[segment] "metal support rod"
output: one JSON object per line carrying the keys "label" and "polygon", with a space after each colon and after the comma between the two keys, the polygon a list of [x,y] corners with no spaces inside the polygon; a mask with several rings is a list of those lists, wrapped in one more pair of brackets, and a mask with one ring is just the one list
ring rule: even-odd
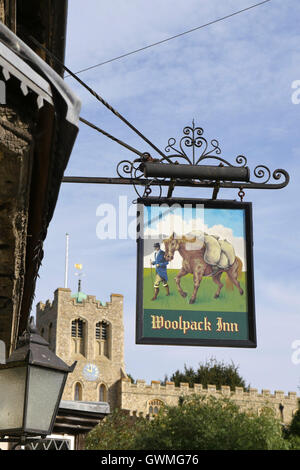
{"label": "metal support rod", "polygon": [[189,179],[198,178],[202,180],[219,181],[219,180],[226,181],[242,181],[248,182],[250,178],[250,172],[248,167],[232,167],[205,165],[170,164],[156,163],[150,163],[146,162],[143,164],[144,174],[145,177],[169,177],[181,179]]}
{"label": "metal support rod", "polygon": [[[170,182],[161,180],[154,180],[143,178],[127,178],[105,177],[89,177],[69,176],[65,176],[61,181],[65,183],[77,183],[100,184],[136,185],[145,186],[150,184],[153,186],[169,186]],[[251,182],[247,183],[243,183],[243,189],[280,189],[286,187],[289,181],[288,176],[283,183],[274,184],[264,183],[255,183]],[[176,180],[176,186],[184,187],[207,188],[215,188],[215,181],[209,182],[200,182],[196,180],[184,181],[186,180]],[[242,183],[226,182],[219,182],[219,188],[235,189],[234,188],[240,189]]]}
{"label": "metal support rod", "polygon": [[143,157],[144,154],[128,144],[127,144],[121,140],[115,137],[110,134],[92,123],[85,119],[81,117],[80,116],[79,120],[88,126],[99,132],[110,139],[122,146],[133,152],[141,157]]}
{"label": "metal support rod", "polygon": [[171,179],[168,190],[167,197],[167,198],[171,198],[172,196],[173,191],[175,186],[175,180],[173,179]]}
{"label": "metal support rod", "polygon": [[37,46],[47,53],[47,55],[53,59],[79,83],[85,88],[100,102],[110,111],[121,120],[132,130],[150,146],[158,153],[163,157],[167,158],[165,154],[154,144],[145,136],[133,125],[122,115],[115,109],[97,93],[89,86],[74,73],[60,60],[50,51],[43,45],[33,37],[29,35],[29,39]]}
{"label": "metal support rod", "polygon": [[220,186],[218,181],[214,187],[212,198],[214,200],[216,200],[219,192]]}

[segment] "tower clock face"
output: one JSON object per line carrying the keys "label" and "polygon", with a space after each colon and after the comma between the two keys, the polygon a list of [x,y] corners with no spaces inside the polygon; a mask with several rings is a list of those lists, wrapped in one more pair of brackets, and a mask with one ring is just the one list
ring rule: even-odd
{"label": "tower clock face", "polygon": [[99,371],[98,367],[95,364],[89,363],[85,365],[83,369],[83,376],[86,380],[91,381],[95,381],[98,379],[99,375]]}

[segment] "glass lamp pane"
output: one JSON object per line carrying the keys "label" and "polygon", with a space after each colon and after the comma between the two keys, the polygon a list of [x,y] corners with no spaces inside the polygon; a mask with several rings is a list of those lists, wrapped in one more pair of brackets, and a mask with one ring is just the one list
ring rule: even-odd
{"label": "glass lamp pane", "polygon": [[40,368],[41,367],[29,366],[29,384],[28,393],[27,412],[25,429],[38,430],[48,433],[57,402],[61,398],[59,395],[64,377],[64,373],[60,371]]}
{"label": "glass lamp pane", "polygon": [[13,429],[17,429],[22,428],[23,422],[24,403],[26,375],[26,367],[17,367],[0,370],[0,430]]}

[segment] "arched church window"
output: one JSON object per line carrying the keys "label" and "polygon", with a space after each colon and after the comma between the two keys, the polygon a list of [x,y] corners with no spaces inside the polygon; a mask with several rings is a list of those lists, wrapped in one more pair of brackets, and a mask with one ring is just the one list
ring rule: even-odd
{"label": "arched church window", "polygon": [[85,321],[79,318],[72,320],[71,327],[71,333],[73,349],[72,353],[85,355]]}
{"label": "arched church window", "polygon": [[97,323],[96,322],[95,331],[95,336],[97,347],[97,355],[103,355],[107,357],[109,357],[109,325],[106,321],[102,321]]}
{"label": "arched church window", "polygon": [[164,406],[164,402],[158,399],[154,399],[150,401],[149,400],[148,407],[148,411],[149,415],[150,415],[154,416],[158,414],[159,410]]}
{"label": "arched church window", "polygon": [[82,386],[78,381],[75,385],[74,390],[74,400],[77,401],[82,401]]}
{"label": "arched church window", "polygon": [[83,334],[84,324],[83,320],[79,319],[76,319],[72,321],[72,327],[71,334],[72,332],[72,337],[79,338],[83,338]]}
{"label": "arched church window", "polygon": [[95,335],[96,333],[96,339],[101,340],[106,340],[108,335],[108,325],[106,322],[102,321],[97,323],[96,326]]}
{"label": "arched church window", "polygon": [[104,384],[101,384],[99,388],[99,401],[102,402],[107,402],[107,390]]}
{"label": "arched church window", "polygon": [[281,421],[284,421],[284,412],[283,414],[284,410],[284,406],[281,402],[279,405],[279,410]]}

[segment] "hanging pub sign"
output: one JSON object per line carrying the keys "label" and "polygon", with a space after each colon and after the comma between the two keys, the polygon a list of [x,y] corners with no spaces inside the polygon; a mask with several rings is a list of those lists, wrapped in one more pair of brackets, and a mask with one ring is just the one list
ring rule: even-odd
{"label": "hanging pub sign", "polygon": [[137,344],[186,345],[256,348],[256,340],[252,243],[252,203],[219,200],[159,199],[149,197],[138,199],[138,223],[137,244],[138,248],[137,269],[137,307],[136,340]]}

